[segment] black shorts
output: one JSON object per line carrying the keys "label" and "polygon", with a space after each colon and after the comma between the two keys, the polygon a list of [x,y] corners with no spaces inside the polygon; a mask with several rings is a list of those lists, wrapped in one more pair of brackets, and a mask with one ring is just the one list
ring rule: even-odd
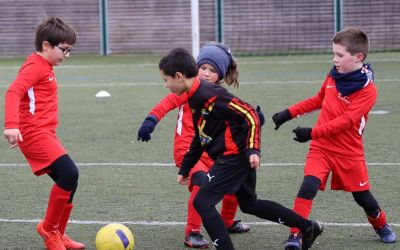
{"label": "black shorts", "polygon": [[204,179],[202,181],[201,188],[207,189],[214,192],[222,194],[235,194],[253,197],[255,198],[256,196],[255,190],[256,186],[256,173],[255,169],[251,168],[248,160],[245,156],[241,155],[237,155],[233,156],[227,156],[221,157],[216,160]]}

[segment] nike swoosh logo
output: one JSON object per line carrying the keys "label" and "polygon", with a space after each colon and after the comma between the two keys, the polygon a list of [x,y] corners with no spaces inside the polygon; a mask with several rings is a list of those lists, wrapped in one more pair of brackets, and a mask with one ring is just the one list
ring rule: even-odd
{"label": "nike swoosh logo", "polygon": [[368,182],[368,180],[365,182],[360,182],[359,185],[361,187],[365,186]]}
{"label": "nike swoosh logo", "polygon": [[49,77],[49,79],[48,77],[49,81],[53,81],[54,79],[54,77]]}
{"label": "nike swoosh logo", "polygon": [[335,88],[335,86],[333,85],[327,85],[326,89],[327,87],[328,89],[331,88]]}

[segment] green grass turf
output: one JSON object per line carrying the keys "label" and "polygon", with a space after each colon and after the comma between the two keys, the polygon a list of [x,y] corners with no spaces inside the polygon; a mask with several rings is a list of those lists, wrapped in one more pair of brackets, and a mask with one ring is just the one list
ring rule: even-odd
{"label": "green grass turf", "polygon": [[[94,224],[71,224],[68,230],[71,236],[86,243],[89,249],[94,249],[95,232],[103,225],[96,223],[107,221],[132,222],[129,226],[135,235],[136,249],[184,249],[182,243],[188,193],[186,188],[175,183],[176,168],[172,166],[118,166],[118,163],[172,163],[172,143],[177,112],[171,112],[157,127],[150,142],[145,143],[136,141],[136,133],[147,113],[154,104],[168,92],[162,85],[157,66],[159,57],[142,55],[138,56],[74,56],[62,66],[55,69],[59,85],[60,113],[59,137],[76,163],[112,163],[108,166],[80,166],[79,188],[75,197],[76,208],[73,212],[71,219]],[[309,145],[293,142],[291,130],[298,125],[313,126],[317,113],[289,122],[275,132],[270,117],[274,113],[297,101],[312,95],[317,91],[331,65],[331,54],[306,56],[239,57],[240,89],[231,91],[254,105],[260,104],[267,119],[262,131],[262,163],[302,163]],[[398,146],[400,142],[399,136],[400,106],[398,99],[400,72],[400,53],[378,53],[367,56],[375,70],[379,96],[374,110],[385,110],[390,112],[384,115],[371,115],[364,135],[367,163],[398,163],[390,166],[375,165],[369,167],[372,191],[386,212],[390,222],[399,224],[399,204],[398,179],[400,175]],[[0,166],[0,249],[41,249],[42,243],[35,231],[35,223],[30,221],[43,217],[51,182],[47,177],[34,177],[27,166]],[[260,198],[272,199],[290,207],[302,179],[302,166],[287,166],[269,165],[262,167],[258,174],[257,190]],[[343,226],[328,226],[324,235],[319,239],[315,249],[399,249],[398,244],[390,245],[380,244],[371,227]],[[328,223],[367,223],[364,214],[347,193],[327,191],[317,195],[312,217]],[[232,237],[237,249],[282,249],[288,232],[285,227],[276,225],[253,225],[248,235],[236,235]],[[23,58],[10,59],[0,59],[0,96],[4,96],[7,87],[14,78]],[[18,149],[10,149],[4,141],[0,146],[0,164],[26,163]],[[239,212],[237,217],[246,222],[261,222],[262,220]],[[112,93],[110,98],[98,99],[93,96],[102,89]],[[151,222],[181,222],[176,225],[143,225],[142,221]],[[4,117],[4,101],[0,105],[2,125]]]}

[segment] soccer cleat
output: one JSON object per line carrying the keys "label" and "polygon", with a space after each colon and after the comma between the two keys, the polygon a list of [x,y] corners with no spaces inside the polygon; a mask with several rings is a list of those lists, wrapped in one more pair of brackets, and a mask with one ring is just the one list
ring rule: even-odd
{"label": "soccer cleat", "polygon": [[300,250],[302,247],[302,235],[301,233],[297,233],[295,234],[290,234],[287,241],[285,243],[285,250]]}
{"label": "soccer cleat", "polygon": [[383,228],[375,230],[377,231],[375,232],[379,235],[381,242],[386,243],[395,243],[397,238],[397,236],[393,229],[391,228],[389,224],[385,224],[385,225]]}
{"label": "soccer cleat", "polygon": [[207,248],[209,247],[209,243],[200,232],[201,231],[196,230],[192,230],[192,231],[189,235],[185,236],[184,243],[185,246],[192,248],[197,248],[202,249]]}
{"label": "soccer cleat", "polygon": [[324,226],[319,222],[311,220],[311,226],[304,232],[302,232],[303,236],[302,237],[302,248],[300,249],[304,250],[309,249],[312,245],[317,237],[323,232],[324,228]]}
{"label": "soccer cleat", "polygon": [[38,233],[42,238],[44,240],[45,246],[47,250],[66,250],[66,249],[61,239],[60,232],[59,234],[58,230],[49,232],[45,231],[43,227],[43,223],[44,221],[43,220],[39,222],[36,228]]}
{"label": "soccer cleat", "polygon": [[241,222],[240,220],[235,220],[232,225],[228,229],[227,227],[228,233],[232,234],[239,233],[245,233],[250,231],[250,226]]}
{"label": "soccer cleat", "polygon": [[66,234],[65,234],[61,236],[61,239],[64,245],[67,250],[80,250],[85,249],[85,245],[83,243],[77,242],[73,240]]}

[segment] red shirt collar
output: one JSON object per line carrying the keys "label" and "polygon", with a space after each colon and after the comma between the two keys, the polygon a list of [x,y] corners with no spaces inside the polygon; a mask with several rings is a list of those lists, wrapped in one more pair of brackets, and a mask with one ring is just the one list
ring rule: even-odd
{"label": "red shirt collar", "polygon": [[199,87],[200,85],[200,81],[199,77],[197,77],[195,78],[190,90],[188,92],[188,99],[190,99]]}

